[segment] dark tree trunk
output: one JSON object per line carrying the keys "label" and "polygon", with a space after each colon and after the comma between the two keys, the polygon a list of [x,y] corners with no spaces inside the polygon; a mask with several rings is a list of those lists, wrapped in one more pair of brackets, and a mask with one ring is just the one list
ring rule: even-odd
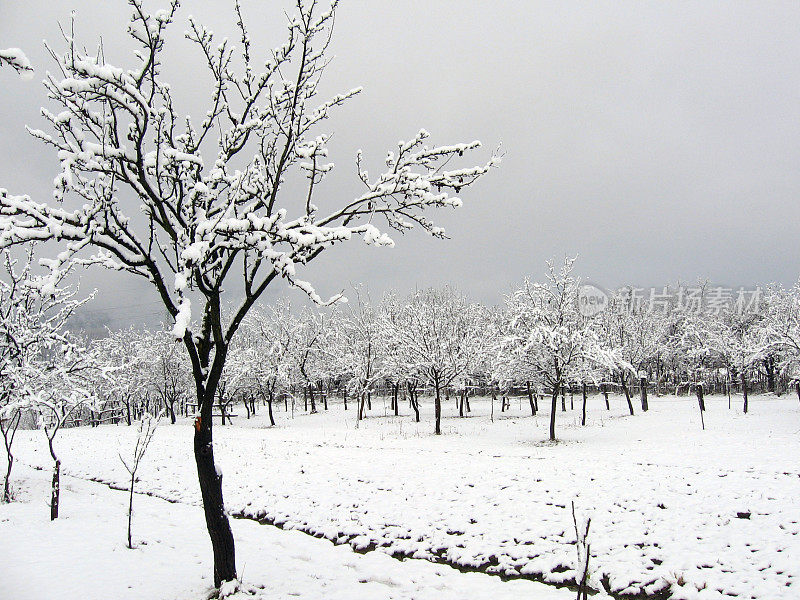
{"label": "dark tree trunk", "polygon": [[317,413],[317,410],[314,396],[314,392],[313,388],[310,384],[308,387],[308,395],[310,400],[311,410],[310,412],[313,414]]}
{"label": "dark tree trunk", "polygon": [[566,412],[566,405],[565,390],[565,386],[561,383],[560,390],[561,400],[561,404],[562,412]]}
{"label": "dark tree trunk", "polygon": [[176,422],[176,417],[175,413],[174,406],[175,401],[173,400],[168,403],[168,408],[170,416],[171,424],[175,424]]}
{"label": "dark tree trunk", "polygon": [[435,435],[441,435],[441,398],[439,381],[437,376],[435,382]]}
{"label": "dark tree trunk", "polygon": [[7,468],[4,483],[3,498],[3,502],[11,502],[10,481],[10,477],[13,465],[14,459],[13,455],[9,452],[7,455]]}
{"label": "dark tree trunk", "polygon": [[747,382],[745,373],[743,368],[740,375],[743,397],[743,411],[746,415],[748,411],[748,403]]}
{"label": "dark tree trunk", "polygon": [[367,394],[367,409],[371,411],[372,410],[371,397],[371,391],[368,391]]}
{"label": "dark tree trunk", "polygon": [[203,398],[201,416],[195,421],[194,451],[207,528],[211,539],[214,559],[214,586],[218,587],[225,581],[237,579],[236,571],[234,539],[224,505],[222,490],[222,475],[215,466],[213,448],[212,422],[211,418],[213,395]]}
{"label": "dark tree trunk", "polygon": [[250,405],[249,405],[247,397],[243,397],[243,403],[245,407],[246,411],[246,417],[249,421],[251,415],[250,412]]}
{"label": "dark tree trunk", "polygon": [[14,461],[14,457],[12,451],[12,446],[21,417],[20,411],[16,411],[12,417],[4,426],[0,421],[0,431],[2,431],[7,458],[7,468],[4,482],[2,502],[11,502],[10,478]]}
{"label": "dark tree trunk", "polygon": [[582,406],[582,426],[586,426],[586,420],[587,398],[587,386],[584,381],[582,384],[582,397],[583,401]]}
{"label": "dark tree trunk", "polygon": [[626,383],[626,379],[624,373],[620,377],[621,384],[628,406],[631,417],[634,415],[634,410],[629,390]]}
{"label": "dark tree trunk", "polygon": [[399,416],[399,383],[395,383],[393,386],[393,408],[395,416]]}
{"label": "dark tree trunk", "polygon": [[458,401],[459,417],[462,418],[465,416],[464,409],[464,396],[463,391],[460,395],[459,393]]}
{"label": "dark tree trunk", "polygon": [[704,390],[702,382],[695,385],[696,390],[696,394],[698,401],[700,410],[705,411],[706,409],[704,401]]}
{"label": "dark tree trunk", "polygon": [[602,393],[604,397],[606,408],[608,410],[610,410],[609,398],[607,388],[605,383],[603,383],[600,388]]}
{"label": "dark tree trunk", "polygon": [[345,411],[348,410],[347,403],[347,389],[348,388],[344,387],[343,394],[343,399],[344,409]]}
{"label": "dark tree trunk", "polygon": [[800,381],[796,381],[798,382],[795,382],[795,387],[796,393],[798,397],[798,400],[800,400]]}
{"label": "dark tree trunk", "polygon": [[51,494],[50,515],[51,521],[56,519],[59,515],[60,478],[60,460],[55,459],[51,488]]}
{"label": "dark tree trunk", "polygon": [[641,397],[641,401],[642,411],[646,412],[648,409],[647,382],[647,377],[641,377],[640,379]]}
{"label": "dark tree trunk", "polygon": [[536,416],[537,409],[536,404],[534,400],[531,388],[530,381],[526,382],[527,389],[527,393],[531,410],[532,412],[532,416]]}
{"label": "dark tree trunk", "polygon": [[[551,405],[550,418],[549,431],[550,437],[550,441],[556,441],[555,430],[555,422],[557,406],[557,402],[559,391],[559,385],[555,384],[552,391]],[[563,402],[563,395],[562,400]]]}
{"label": "dark tree trunk", "polygon": [[275,422],[273,414],[273,403],[274,393],[272,389],[270,389],[268,395],[267,401],[268,409],[268,414],[270,421],[270,426],[275,426]]}
{"label": "dark tree trunk", "polygon": [[129,550],[133,548],[132,543],[132,521],[133,499],[134,495],[135,473],[131,473],[131,478],[129,494],[128,526],[127,532],[128,546]]}
{"label": "dark tree trunk", "polygon": [[[53,441],[53,437],[48,436],[48,443],[49,451],[54,462],[54,467],[51,486],[51,492],[50,515],[51,521],[56,519],[59,515],[60,480],[60,461],[54,452]],[[56,434],[53,431],[53,436]]]}
{"label": "dark tree trunk", "polygon": [[695,387],[700,412],[702,429],[704,430],[704,414],[705,408],[703,383],[698,383]]}
{"label": "dark tree trunk", "polygon": [[772,393],[776,393],[775,365],[775,358],[771,355],[763,359],[763,363],[767,379],[768,392]]}

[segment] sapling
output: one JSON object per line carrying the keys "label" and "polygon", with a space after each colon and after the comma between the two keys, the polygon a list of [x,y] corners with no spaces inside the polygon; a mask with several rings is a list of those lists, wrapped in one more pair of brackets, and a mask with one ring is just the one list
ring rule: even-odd
{"label": "sapling", "polygon": [[138,469],[159,424],[162,413],[159,412],[158,415],[154,416],[148,413],[143,414],[138,424],[136,441],[131,453],[127,458],[123,456],[121,452],[117,452],[120,460],[130,476],[129,504],[128,510],[127,542],[128,548],[133,549],[131,532],[132,528],[132,519],[134,488]]}
{"label": "sapling", "polygon": [[588,589],[590,546],[588,539],[591,518],[587,519],[583,528],[579,527],[576,515],[575,506],[575,502],[572,500],[572,514],[576,537],[577,566],[576,571],[576,582],[578,589],[576,600],[588,600]]}

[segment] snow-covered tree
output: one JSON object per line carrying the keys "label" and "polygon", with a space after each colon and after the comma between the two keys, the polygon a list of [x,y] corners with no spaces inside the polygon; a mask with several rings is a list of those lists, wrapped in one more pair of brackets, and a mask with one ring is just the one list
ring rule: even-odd
{"label": "snow-covered tree", "polygon": [[[578,380],[585,374],[585,362],[608,365],[619,359],[603,347],[589,319],[580,313],[578,303],[579,279],[572,274],[575,258],[566,258],[561,266],[557,267],[553,261],[548,261],[547,283],[534,283],[526,279],[522,286],[507,298],[507,314],[508,322],[501,350],[502,359],[514,364],[511,372],[519,374],[527,380],[535,380],[539,386],[551,390],[550,430],[550,440],[555,441],[555,423],[558,394],[567,382]],[[626,362],[619,361],[620,368],[626,368]]]}
{"label": "snow-covered tree", "polygon": [[[57,375],[53,371],[65,366],[57,359],[71,348],[72,339],[65,330],[65,324],[77,308],[87,300],[76,300],[76,291],[66,286],[64,279],[69,274],[65,271],[56,278],[41,278],[35,274],[32,252],[28,252],[22,265],[5,250],[0,255],[4,271],[0,277],[0,431],[3,437],[8,469],[4,481],[3,500],[10,500],[10,477],[14,461],[13,443],[22,412],[30,408],[37,394],[42,388],[42,381]],[[46,360],[54,360],[52,370]]]}
{"label": "snow-covered tree", "polygon": [[469,304],[465,296],[448,287],[440,289],[418,290],[402,302],[396,315],[390,333],[397,356],[395,360],[401,363],[408,372],[416,375],[420,381],[432,387],[434,391],[435,421],[435,434],[441,434],[441,394],[447,387],[468,374],[479,336],[477,306]]}
{"label": "snow-covered tree", "polygon": [[176,405],[180,412],[191,395],[190,367],[187,356],[180,344],[170,335],[163,331],[146,332],[148,348],[146,355],[149,366],[146,373],[148,386],[163,406],[163,411],[168,414],[172,424],[176,424]]}
{"label": "snow-covered tree", "polygon": [[295,320],[291,313],[291,307],[287,302],[267,307],[260,307],[249,313],[243,326],[244,337],[240,341],[247,349],[249,356],[247,360],[251,370],[251,384],[255,391],[267,405],[271,426],[275,425],[273,405],[280,392],[288,393],[292,380],[292,359],[297,339],[295,332]]}
{"label": "snow-covered tree", "polygon": [[[457,166],[459,157],[479,147],[478,141],[444,146],[427,146],[429,135],[424,129],[386,155],[384,171],[370,178],[360,152],[356,160],[363,193],[341,202],[325,197],[318,207],[314,200],[333,164],[327,160],[329,136],[317,130],[333,109],[358,94],[358,88],[321,101],[317,100],[320,79],[329,61],[327,53],[337,1],[324,11],[316,1],[297,0],[297,14],[289,20],[286,40],[263,59],[257,58],[237,2],[238,49],[191,18],[186,36],[195,45],[212,81],[208,106],[198,122],[180,111],[171,86],[162,79],[166,32],[175,17],[179,1],[172,0],[168,8],[149,15],[141,0],[130,0],[134,11],[127,31],[136,49],[132,61],[122,68],[108,63],[102,47],[93,55],[67,32],[63,51],[47,46],[56,64],[44,83],[57,111],[43,110],[50,130],[32,130],[32,134],[54,149],[62,165],[55,182],[55,204],[0,192],[0,247],[37,240],[59,241],[63,248],[51,265],[54,274],[71,261],[100,265],[147,279],[175,321],[173,335],[182,340],[190,360],[200,416],[196,423],[194,450],[207,525],[213,546],[215,584],[236,578],[234,543],[223,501],[220,471],[214,465],[211,414],[229,348],[243,319],[272,283],[281,280],[322,302],[310,283],[302,279],[298,270],[333,245],[360,236],[369,245],[392,246],[392,240],[377,224],[404,232],[416,226],[439,238],[445,232],[428,218],[429,209],[459,207],[462,201],[453,195],[476,181],[498,163],[495,157],[475,167]],[[236,289],[232,279],[238,278],[243,295],[227,319],[223,314],[225,299]],[[305,192],[284,189],[291,173],[305,176]]]}
{"label": "snow-covered tree", "polygon": [[721,311],[718,315],[714,314],[703,315],[687,321],[685,335],[686,345],[695,347],[686,350],[686,356],[703,355],[708,352],[713,352],[729,372],[736,372],[740,380],[743,398],[743,412],[747,414],[749,406],[747,373],[764,355],[770,345],[761,326],[764,316],[758,311],[741,311],[732,309]]}
{"label": "snow-covered tree", "polygon": [[157,349],[148,333],[138,329],[132,327],[124,329],[109,331],[108,336],[97,341],[93,344],[101,361],[113,370],[113,376],[96,382],[94,390],[102,408],[121,407],[126,422],[129,426],[137,419],[155,367],[153,358]]}
{"label": "snow-covered tree", "polygon": [[386,372],[385,349],[386,337],[379,311],[375,309],[361,293],[356,292],[357,299],[339,311],[336,318],[330,323],[334,352],[330,355],[336,364],[336,375],[343,377],[347,381],[348,393],[357,399],[357,417],[360,421],[364,417],[368,396],[375,392],[377,385],[385,378]]}

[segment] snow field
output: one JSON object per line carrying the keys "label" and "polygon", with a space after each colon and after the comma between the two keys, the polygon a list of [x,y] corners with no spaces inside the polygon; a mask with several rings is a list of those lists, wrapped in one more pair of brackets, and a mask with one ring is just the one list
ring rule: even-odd
{"label": "snow field", "polygon": [[[317,415],[275,413],[279,427],[267,429],[261,415],[249,422],[240,417],[234,426],[215,427],[217,461],[224,473],[225,502],[230,512],[264,520],[352,546],[515,577],[530,577],[553,583],[574,581],[576,556],[571,504],[574,500],[579,520],[591,517],[592,586],[619,595],[668,595],[677,599],[747,598],[796,599],[800,551],[800,478],[795,457],[800,453],[800,405],[796,398],[754,397],[750,415],[741,415],[736,397],[731,411],[723,398],[710,398],[702,432],[694,398],[652,397],[650,412],[626,418],[623,399],[613,398],[610,413],[598,397],[590,398],[588,427],[579,427],[579,397],[575,398],[575,411],[558,412],[559,444],[545,443],[548,414],[528,417],[526,403],[512,402],[512,411],[489,418],[489,400],[471,400],[474,416],[454,418],[452,405],[445,405],[444,436],[432,436],[431,407],[424,403],[423,423],[415,424],[408,415],[384,417],[384,405],[377,400],[371,417],[357,425],[354,411],[343,411],[339,403]],[[174,501],[199,503],[188,422],[159,429],[141,469],[139,489]],[[132,427],[108,426],[65,430],[58,444],[65,472],[125,486],[125,474],[115,453],[121,438],[132,437]],[[18,450],[19,459],[48,468],[49,460],[40,432],[26,432]]]}

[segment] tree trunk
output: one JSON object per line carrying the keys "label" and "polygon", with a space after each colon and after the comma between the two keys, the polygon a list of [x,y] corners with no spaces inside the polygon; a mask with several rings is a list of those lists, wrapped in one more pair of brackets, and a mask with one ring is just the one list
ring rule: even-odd
{"label": "tree trunk", "polygon": [[169,402],[169,407],[168,405],[171,423],[171,424],[175,424],[176,422],[176,417],[174,407],[175,400]]}
{"label": "tree trunk", "polygon": [[798,397],[798,400],[800,400],[800,380],[795,383],[795,387],[796,393]]}
{"label": "tree trunk", "polygon": [[51,521],[58,518],[59,508],[60,482],[60,460],[55,459],[54,469],[52,478],[51,491],[50,517]]}
{"label": "tree trunk", "polygon": [[704,395],[703,383],[698,383],[695,387],[700,412],[702,429],[704,430],[704,416],[703,414],[705,410]]}
{"label": "tree trunk", "polygon": [[605,383],[601,384],[601,391],[604,397],[606,408],[608,410],[610,410],[609,398],[607,388]]}
{"label": "tree trunk", "polygon": [[441,402],[440,387],[438,377],[435,382],[435,435],[441,435]]}
{"label": "tree trunk", "polygon": [[765,369],[767,380],[768,392],[772,393],[776,393],[775,364],[774,357],[770,355],[763,360],[763,364]]}
{"label": "tree trunk", "polygon": [[532,416],[535,416],[537,411],[535,402],[533,397],[531,388],[530,381],[526,382],[527,389],[527,393],[531,410],[532,412]]}
{"label": "tree trunk", "polygon": [[314,392],[313,388],[310,384],[308,387],[308,394],[310,399],[311,411],[310,409],[311,414],[313,414],[317,413],[317,410],[314,396]]}
{"label": "tree trunk", "polygon": [[634,410],[631,398],[630,393],[626,384],[625,377],[624,373],[620,377],[621,384],[628,406],[631,417],[634,415]]}
{"label": "tree trunk", "polygon": [[4,481],[3,502],[7,503],[11,502],[10,481],[10,477],[13,465],[14,459],[13,455],[9,452],[7,452],[7,468],[5,477]]}
{"label": "tree trunk", "polygon": [[268,408],[268,413],[270,421],[270,426],[275,426],[275,422],[273,414],[273,392],[270,388],[267,400]]}
{"label": "tree trunk", "polygon": [[[552,391],[550,421],[549,427],[550,441],[556,441],[555,430],[555,419],[557,406],[557,402],[559,390],[559,385],[555,384]],[[563,402],[563,395],[562,400]]]}
{"label": "tree trunk", "polygon": [[740,377],[742,389],[743,397],[743,411],[746,415],[748,411],[748,403],[747,384],[744,367],[741,371]]}
{"label": "tree trunk", "polygon": [[586,420],[587,398],[587,386],[584,381],[582,384],[582,394],[583,398],[582,409],[582,426],[586,426]]}
{"label": "tree trunk", "polygon": [[225,581],[236,579],[235,550],[233,536],[223,502],[222,485],[222,473],[217,470],[214,460],[212,426],[212,413],[213,395],[208,395],[202,402],[201,416],[195,421],[194,451],[207,528],[211,540],[214,559],[214,586],[218,587]]}
{"label": "tree trunk", "polygon": [[566,412],[566,402],[564,385],[562,383],[560,386],[561,402],[562,412]]}
{"label": "tree trunk", "polygon": [[640,379],[641,397],[641,401],[642,411],[647,412],[649,407],[648,407],[647,384],[647,377],[641,377]]}
{"label": "tree trunk", "polygon": [[[50,515],[51,521],[58,518],[59,508],[60,484],[60,461],[54,452],[53,441],[53,437],[48,436],[48,443],[49,451],[54,462],[54,469],[52,478],[51,491]],[[53,431],[53,436],[56,434]]]}
{"label": "tree trunk", "polygon": [[132,520],[133,500],[134,494],[135,472],[131,474],[131,478],[129,496],[128,521],[127,537],[128,541],[128,548],[131,549],[133,548],[132,543]]}

